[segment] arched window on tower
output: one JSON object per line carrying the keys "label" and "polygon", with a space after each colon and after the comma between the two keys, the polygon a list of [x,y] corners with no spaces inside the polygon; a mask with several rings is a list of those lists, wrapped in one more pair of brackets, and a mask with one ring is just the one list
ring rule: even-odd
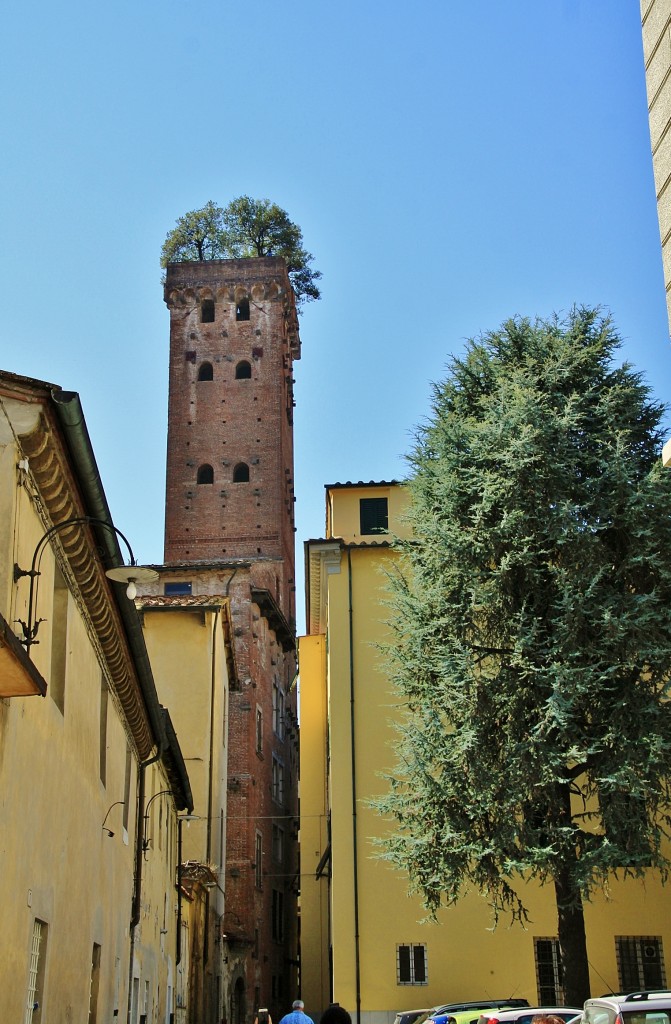
{"label": "arched window on tower", "polygon": [[245,463],[239,463],[234,467],[233,474],[233,483],[249,482],[250,476],[249,466]]}
{"label": "arched window on tower", "polygon": [[251,379],[252,373],[251,365],[247,360],[242,360],[236,365],[235,376],[236,379]]}
{"label": "arched window on tower", "polygon": [[248,298],[242,298],[236,305],[236,321],[250,321],[250,303]]}
{"label": "arched window on tower", "polygon": [[203,362],[200,366],[198,372],[198,381],[213,381],[213,365],[209,362]]}
{"label": "arched window on tower", "polygon": [[212,484],[214,480],[213,466],[207,464],[203,464],[198,468],[197,475],[197,484]]}

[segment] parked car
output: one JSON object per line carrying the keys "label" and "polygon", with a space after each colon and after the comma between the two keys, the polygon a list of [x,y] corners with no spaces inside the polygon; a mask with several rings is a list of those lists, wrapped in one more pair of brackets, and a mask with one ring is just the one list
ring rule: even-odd
{"label": "parked car", "polygon": [[523,1008],[528,1006],[528,1001],[524,999],[504,999],[500,1000],[487,1000],[458,1004],[449,1004],[439,1007],[427,1017],[426,1024],[463,1024],[478,1024],[480,1014],[488,1009],[509,1008]]}
{"label": "parked car", "polygon": [[583,1009],[580,1024],[671,1024],[671,991],[641,991],[619,995],[615,994],[586,1000]]}
{"label": "parked car", "polygon": [[531,1024],[532,1018],[538,1015],[551,1015],[557,1017],[566,1022],[572,1021],[581,1016],[582,1010],[578,1008],[564,1007],[527,1007],[509,1010],[487,1011],[480,1015],[478,1024]]}
{"label": "parked car", "polygon": [[416,1024],[420,1017],[425,1019],[431,1011],[427,1008],[416,1010],[398,1011],[394,1020],[394,1024]]}

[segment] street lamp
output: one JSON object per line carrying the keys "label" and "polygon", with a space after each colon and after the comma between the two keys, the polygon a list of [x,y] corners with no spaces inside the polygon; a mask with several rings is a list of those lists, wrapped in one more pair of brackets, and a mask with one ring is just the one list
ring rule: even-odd
{"label": "street lamp", "polygon": [[174,790],[166,789],[155,794],[150,799],[145,806],[144,823],[143,851],[146,852],[152,840],[153,839],[147,837],[147,831],[149,819],[149,810],[154,800],[163,795],[172,794]]}
{"label": "street lamp", "polygon": [[136,583],[152,581],[158,578],[158,572],[151,568],[137,565],[131,546],[124,534],[110,522],[93,516],[79,516],[64,520],[49,528],[39,541],[34,552],[30,570],[21,569],[15,562],[14,569],[14,582],[25,576],[30,577],[30,584],[27,621],[18,619],[23,631],[23,637],[19,638],[29,656],[31,646],[39,642],[36,638],[40,624],[44,619],[36,619],[37,589],[36,579],[41,575],[39,567],[42,555],[48,542],[55,534],[68,527],[83,524],[94,524],[110,531],[122,539],[128,549],[130,564],[106,569],[105,573],[112,581],[127,583],[126,596],[133,601],[137,592]]}

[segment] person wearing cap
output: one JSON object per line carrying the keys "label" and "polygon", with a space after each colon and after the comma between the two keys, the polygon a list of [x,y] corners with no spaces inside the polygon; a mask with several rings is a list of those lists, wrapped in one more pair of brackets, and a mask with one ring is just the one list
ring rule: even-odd
{"label": "person wearing cap", "polygon": [[279,1024],[315,1024],[312,1020],[304,1011],[304,1002],[297,998],[292,1005],[292,1011],[281,1018]]}

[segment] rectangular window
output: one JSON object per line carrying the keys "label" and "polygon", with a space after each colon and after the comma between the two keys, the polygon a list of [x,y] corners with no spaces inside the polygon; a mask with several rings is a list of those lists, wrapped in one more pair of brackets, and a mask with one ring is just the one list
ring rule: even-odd
{"label": "rectangular window", "polygon": [[255,885],[257,889],[262,889],[262,861],[263,851],[262,834],[257,831],[255,835]]}
{"label": "rectangular window", "polygon": [[211,299],[205,299],[201,301],[201,323],[213,323],[215,320],[215,302]]}
{"label": "rectangular window", "polygon": [[263,713],[261,708],[257,704],[256,711],[256,753],[262,756],[263,746]]}
{"label": "rectangular window", "polygon": [[563,1004],[563,980],[560,953],[558,939],[553,937],[534,938],[534,948],[538,997],[539,1005],[544,1006],[557,1006]]}
{"label": "rectangular window", "polygon": [[189,581],[183,581],[179,582],[164,583],[164,592],[165,596],[187,596],[192,594],[192,583]]}
{"label": "rectangular window", "polygon": [[279,864],[282,864],[284,860],[284,829],[280,826],[276,824],[272,824],[272,857],[275,862]]}
{"label": "rectangular window", "polygon": [[661,937],[641,936],[617,936],[615,940],[620,990],[626,992],[642,990],[657,990],[664,989],[666,985],[662,943]]}
{"label": "rectangular window", "polygon": [[284,765],[273,755],[272,774],[272,799],[279,804],[283,804],[284,794]]}
{"label": "rectangular window", "polygon": [[24,1024],[32,1024],[34,1013],[40,1009],[43,1002],[47,931],[46,923],[38,919],[34,919],[33,924],[28,974],[28,989]]}
{"label": "rectangular window", "polygon": [[364,498],[360,499],[360,531],[361,535],[368,535],[388,532],[388,500],[385,496],[376,498]]}
{"label": "rectangular window", "polygon": [[101,946],[94,942],[92,952],[92,961],[90,985],[90,996],[88,1024],[96,1024],[98,1017],[97,1013],[100,978],[101,952]]}
{"label": "rectangular window", "polygon": [[64,714],[64,705],[67,658],[67,628],[69,593],[65,579],[57,564],[54,573],[51,643],[51,662],[50,669],[49,694],[60,711]]}
{"label": "rectangular window", "polygon": [[284,717],[285,699],[284,694],[278,684],[273,684],[273,691],[272,695],[273,703],[273,731],[280,739],[284,739]]}
{"label": "rectangular window", "polygon": [[272,897],[272,940],[279,942],[284,942],[284,893],[278,890],[273,890]]}
{"label": "rectangular window", "polygon": [[427,954],[427,947],[423,944],[398,944],[397,949],[397,985],[428,985]]}

